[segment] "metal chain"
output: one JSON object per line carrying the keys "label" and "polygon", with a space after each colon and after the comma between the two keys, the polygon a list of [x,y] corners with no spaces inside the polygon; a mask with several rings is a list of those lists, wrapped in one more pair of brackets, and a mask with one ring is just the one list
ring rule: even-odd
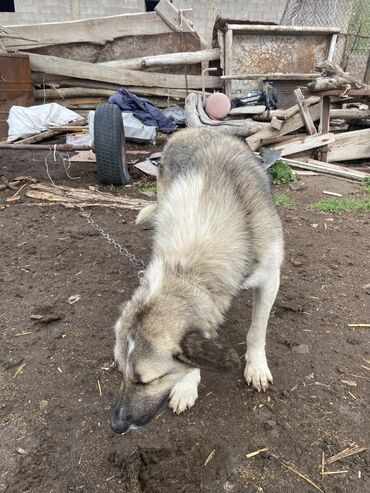
{"label": "metal chain", "polygon": [[94,221],[89,213],[82,206],[78,205],[77,206],[81,212],[81,215],[86,218],[88,223],[110,244],[119,251],[122,255],[127,257],[130,261],[138,267],[145,267],[144,261],[137,259],[135,255],[129,252],[126,247],[120,244],[115,240],[107,233]]}
{"label": "metal chain", "polygon": [[[81,211],[81,215],[86,218],[89,224],[110,244],[119,251],[122,255],[127,257],[129,261],[136,265],[139,268],[145,268],[146,264],[141,260],[136,258],[136,256],[128,251],[126,247],[120,244],[115,240],[98,225],[92,218],[89,212],[88,212],[80,205],[76,203],[76,207]],[[60,155],[63,162],[64,167],[68,177],[71,178],[68,174],[68,170],[65,164],[65,161],[68,161],[70,165],[69,156],[67,153],[67,158],[61,153],[56,150],[56,146],[54,144],[54,151],[51,147],[48,154],[45,158],[45,166],[47,175],[53,187],[57,189],[60,194],[64,196],[66,195],[62,189],[55,183],[50,174],[49,169],[48,163],[48,159],[51,154],[54,154],[54,163],[56,160],[56,156]]]}

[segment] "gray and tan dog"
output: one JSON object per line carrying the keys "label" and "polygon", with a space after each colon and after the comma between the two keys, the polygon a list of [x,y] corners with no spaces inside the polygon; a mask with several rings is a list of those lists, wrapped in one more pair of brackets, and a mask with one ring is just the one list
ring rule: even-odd
{"label": "gray and tan dog", "polygon": [[253,288],[253,305],[252,322],[247,334],[246,364],[244,374],[247,383],[259,390],[265,390],[272,379],[265,355],[265,339],[268,320],[279,286],[280,269],[283,256],[283,238],[281,224],[273,200],[268,177],[249,148],[242,142],[207,129],[188,129],[179,132],[170,139],[164,150],[158,175],[158,205],[154,204],[140,211],[137,222],[153,221],[155,228],[153,254],[140,285],[125,305],[115,327],[116,340],[114,354],[123,378],[119,398],[112,414],[111,428],[118,433],[143,425],[152,419],[164,401],[169,399],[169,406],[178,414],[193,406],[198,396],[197,388],[200,381],[200,370],[227,371],[239,364],[235,351],[222,345],[218,340],[217,331],[234,296],[243,288]]}

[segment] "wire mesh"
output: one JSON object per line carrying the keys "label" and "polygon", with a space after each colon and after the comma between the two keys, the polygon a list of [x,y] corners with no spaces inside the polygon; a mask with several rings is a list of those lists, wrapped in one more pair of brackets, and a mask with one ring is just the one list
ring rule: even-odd
{"label": "wire mesh", "polygon": [[349,72],[355,77],[361,80],[368,79],[369,75],[370,31],[370,0],[288,0],[280,22],[281,25],[308,26],[327,27],[331,26],[340,28],[340,33],[338,39],[333,61]]}

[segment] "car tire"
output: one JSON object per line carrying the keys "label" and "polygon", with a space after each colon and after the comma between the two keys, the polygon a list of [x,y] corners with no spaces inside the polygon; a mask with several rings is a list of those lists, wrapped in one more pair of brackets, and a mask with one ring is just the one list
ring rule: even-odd
{"label": "car tire", "polygon": [[114,185],[118,186],[130,183],[131,179],[126,163],[125,148],[125,140],[124,127],[120,108],[114,104],[105,104],[97,106],[94,119],[94,144],[95,148],[97,172],[99,181],[104,184]]}

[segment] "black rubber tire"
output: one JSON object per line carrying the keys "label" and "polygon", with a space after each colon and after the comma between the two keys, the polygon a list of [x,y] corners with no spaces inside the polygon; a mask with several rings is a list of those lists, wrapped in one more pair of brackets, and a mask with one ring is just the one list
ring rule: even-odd
{"label": "black rubber tire", "polygon": [[131,180],[126,163],[125,150],[125,138],[123,122],[120,108],[114,104],[106,104],[97,106],[94,119],[94,141],[98,179],[101,183],[119,186],[128,184]]}

